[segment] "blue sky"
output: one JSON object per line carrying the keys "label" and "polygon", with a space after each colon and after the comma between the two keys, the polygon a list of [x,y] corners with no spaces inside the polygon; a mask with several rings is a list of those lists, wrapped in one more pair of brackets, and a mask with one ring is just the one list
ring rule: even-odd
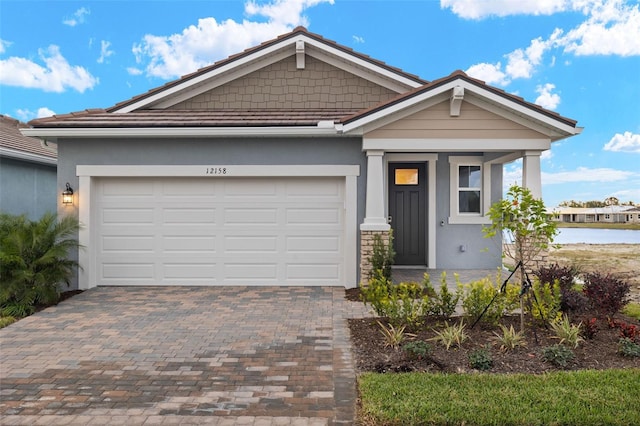
{"label": "blue sky", "polygon": [[[108,107],[217,60],[287,32],[299,25],[343,45],[431,81],[460,69],[477,78],[578,121],[583,134],[554,144],[542,157],[544,203],[551,207],[563,200],[603,200],[610,196],[640,204],[640,4],[639,0],[481,0],[379,1],[329,0],[199,1],[118,1],[0,0],[0,113],[25,121],[38,117],[87,109]],[[520,180],[522,166],[518,162],[505,166],[505,186]]]}

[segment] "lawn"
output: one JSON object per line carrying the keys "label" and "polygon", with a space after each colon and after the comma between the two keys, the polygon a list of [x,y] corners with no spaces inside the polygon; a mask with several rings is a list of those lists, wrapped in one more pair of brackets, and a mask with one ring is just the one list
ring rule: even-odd
{"label": "lawn", "polygon": [[473,374],[439,374],[423,373],[389,374],[365,373],[358,378],[361,397],[360,418],[362,424],[389,425],[573,425],[640,425],[640,369],[594,371],[556,372],[539,375]]}

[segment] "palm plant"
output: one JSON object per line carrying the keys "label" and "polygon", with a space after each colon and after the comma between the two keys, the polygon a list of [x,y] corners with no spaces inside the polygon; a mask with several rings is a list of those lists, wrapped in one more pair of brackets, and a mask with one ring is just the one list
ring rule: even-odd
{"label": "palm plant", "polygon": [[58,220],[54,213],[46,213],[40,220],[32,221],[23,216],[14,216],[0,213],[0,309],[2,314],[20,317],[32,314],[37,304],[53,304],[58,302],[60,295],[60,285],[64,283],[69,284],[73,271],[78,265],[77,261],[67,258],[70,249],[79,247],[76,237],[79,226],[77,218],[69,216]]}

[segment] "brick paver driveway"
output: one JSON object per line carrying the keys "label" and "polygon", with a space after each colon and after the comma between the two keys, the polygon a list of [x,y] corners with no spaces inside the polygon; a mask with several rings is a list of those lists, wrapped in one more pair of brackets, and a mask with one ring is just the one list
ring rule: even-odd
{"label": "brick paver driveway", "polygon": [[12,325],[0,331],[0,418],[2,424],[128,424],[276,424],[315,425],[353,422],[356,396],[354,371],[345,316],[359,316],[360,305],[344,301],[344,290],[339,288],[305,287],[125,288],[107,287],[93,289]]}

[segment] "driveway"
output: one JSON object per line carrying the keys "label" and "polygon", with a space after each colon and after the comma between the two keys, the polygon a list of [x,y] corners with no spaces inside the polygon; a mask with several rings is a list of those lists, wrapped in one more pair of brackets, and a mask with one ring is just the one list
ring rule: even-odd
{"label": "driveway", "polygon": [[345,317],[364,315],[363,305],[344,301],[344,289],[331,287],[219,287],[209,288],[179,287],[159,288],[102,287],[90,290],[0,330],[0,416],[2,424],[73,424],[84,425],[193,424],[318,425],[354,422],[356,396],[355,374]]}

